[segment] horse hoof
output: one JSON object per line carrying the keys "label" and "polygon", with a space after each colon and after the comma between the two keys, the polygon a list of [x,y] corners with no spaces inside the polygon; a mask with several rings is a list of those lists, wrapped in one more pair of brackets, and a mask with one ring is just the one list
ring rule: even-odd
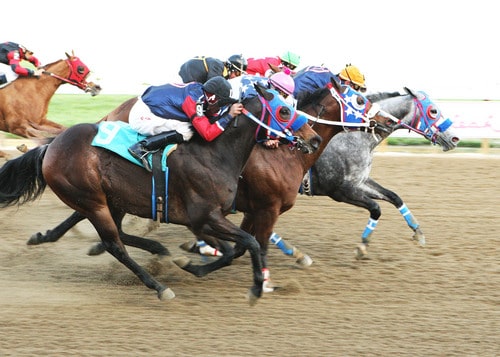
{"label": "horse hoof", "polygon": [[260,297],[256,296],[252,290],[253,289],[250,289],[247,294],[247,301],[249,302],[250,306],[254,306],[257,302],[259,298]]}
{"label": "horse hoof", "polygon": [[90,248],[87,254],[90,256],[96,256],[102,254],[106,251],[103,244],[101,243],[97,243],[90,247]]}
{"label": "horse hoof", "polygon": [[158,293],[158,297],[161,301],[170,300],[174,298],[175,298],[175,293],[169,288],[166,289]]}
{"label": "horse hoof", "polygon": [[307,255],[303,255],[302,257],[296,260],[296,263],[303,267],[307,267],[306,268],[311,266],[313,262],[312,258],[311,258]]}
{"label": "horse hoof", "polygon": [[187,252],[194,253],[199,253],[199,251],[197,251],[196,241],[189,241],[180,245],[179,247],[183,250]]}
{"label": "horse hoof", "polygon": [[27,242],[27,245],[37,245],[41,244],[40,239],[42,235],[40,232],[37,233],[31,236]]}
{"label": "horse hoof", "polygon": [[412,238],[413,241],[418,241],[419,245],[422,247],[424,247],[426,245],[426,241],[425,236],[423,233],[415,233]]}
{"label": "horse hoof", "polygon": [[367,245],[363,243],[362,243],[358,245],[355,251],[357,261],[358,260],[360,260],[364,258],[367,254]]}
{"label": "horse hoof", "polygon": [[21,152],[24,153],[25,153],[29,150],[28,149],[27,145],[23,144],[21,144],[17,146],[16,149]]}
{"label": "horse hoof", "polygon": [[174,257],[173,261],[177,266],[181,268],[181,269],[185,267],[191,263],[191,261],[188,257],[184,256],[180,256],[175,258]]}

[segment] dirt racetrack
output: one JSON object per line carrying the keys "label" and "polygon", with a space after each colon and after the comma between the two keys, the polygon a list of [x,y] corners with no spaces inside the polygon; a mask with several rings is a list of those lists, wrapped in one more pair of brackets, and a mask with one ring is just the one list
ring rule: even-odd
{"label": "dirt racetrack", "polygon": [[[251,265],[247,254],[231,266],[203,278],[192,277],[168,261],[158,261],[148,254],[130,247],[130,253],[177,293],[175,299],[163,303],[129,271],[108,254],[96,257],[86,256],[87,249],[98,239],[88,222],[82,222],[57,243],[27,247],[26,242],[32,234],[51,228],[72,213],[48,189],[39,201],[19,207],[0,209],[1,234],[0,267],[0,356],[392,356],[500,356],[500,274],[499,243],[500,155],[440,154],[408,155],[376,154],[372,177],[400,194],[420,222],[427,239],[427,246],[422,248],[410,240],[412,233],[395,208],[385,202],[381,203],[383,214],[370,246],[369,260],[355,261],[354,250],[368,218],[367,211],[320,197],[299,197],[295,207],[279,219],[277,231],[313,258],[314,264],[308,269],[297,268],[293,260],[272,247],[269,253],[272,279],[281,289],[271,294],[265,294],[254,307],[248,305],[244,296],[251,285]],[[164,225],[146,236],[163,241],[173,255],[183,254],[178,245],[192,237],[183,226]],[[142,232],[146,221],[129,218],[124,226],[128,232]],[[234,215],[230,218],[238,222],[240,215]]]}

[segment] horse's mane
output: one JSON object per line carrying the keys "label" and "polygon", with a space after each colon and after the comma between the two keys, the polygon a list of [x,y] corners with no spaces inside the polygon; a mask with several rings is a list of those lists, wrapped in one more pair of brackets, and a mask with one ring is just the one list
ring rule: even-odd
{"label": "horse's mane", "polygon": [[403,95],[399,92],[378,92],[376,93],[369,94],[365,97],[371,102],[376,102],[389,98],[400,96]]}
{"label": "horse's mane", "polygon": [[308,92],[304,91],[299,93],[296,98],[297,102],[297,107],[299,110],[305,107],[310,104],[317,103],[322,99],[329,93],[329,89],[325,87],[324,88],[320,88],[312,92]]}

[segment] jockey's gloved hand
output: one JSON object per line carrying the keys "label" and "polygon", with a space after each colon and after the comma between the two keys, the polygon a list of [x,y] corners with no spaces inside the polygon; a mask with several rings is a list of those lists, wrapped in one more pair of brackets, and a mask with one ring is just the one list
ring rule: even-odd
{"label": "jockey's gloved hand", "polygon": [[231,122],[234,118],[233,116],[228,113],[223,116],[217,122],[219,126],[225,129]]}

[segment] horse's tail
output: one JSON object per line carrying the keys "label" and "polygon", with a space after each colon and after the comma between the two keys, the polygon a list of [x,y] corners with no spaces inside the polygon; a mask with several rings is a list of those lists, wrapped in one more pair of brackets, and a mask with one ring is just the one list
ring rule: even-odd
{"label": "horse's tail", "polygon": [[0,169],[0,207],[8,207],[16,204],[21,205],[29,201],[33,201],[43,193],[47,185],[42,173],[42,162],[46,152],[48,145],[43,145],[35,148],[27,152],[21,156],[15,159],[7,161]]}

